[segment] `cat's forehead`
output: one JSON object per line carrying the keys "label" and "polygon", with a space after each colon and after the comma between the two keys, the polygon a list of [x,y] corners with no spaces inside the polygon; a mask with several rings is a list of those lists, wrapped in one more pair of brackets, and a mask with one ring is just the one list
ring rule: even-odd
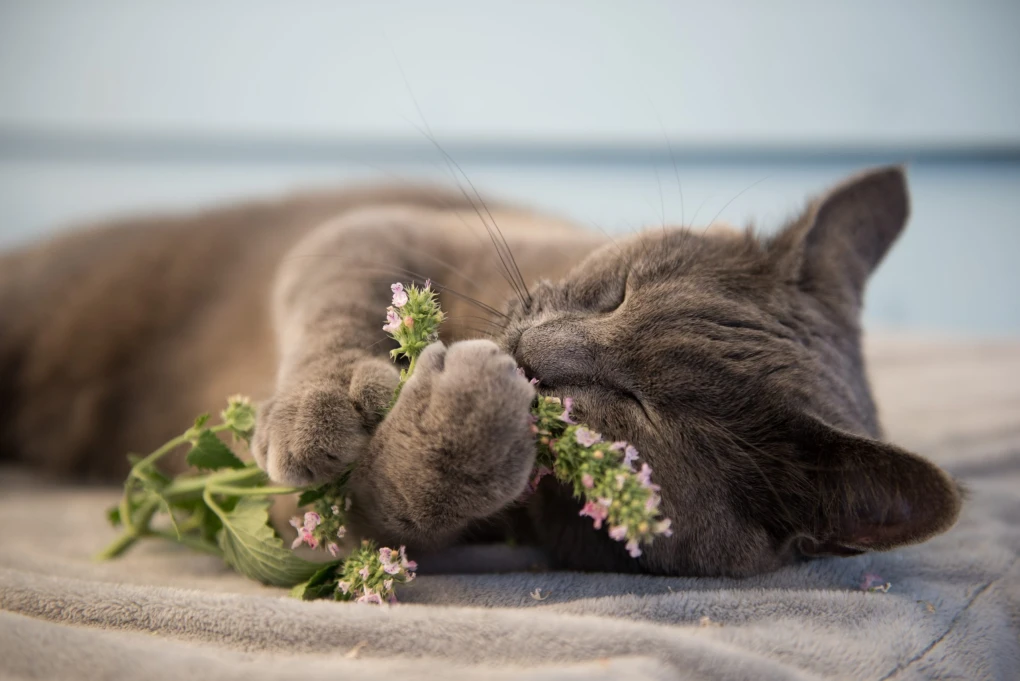
{"label": "cat's forehead", "polygon": [[600,277],[623,272],[636,279],[633,283],[650,283],[683,275],[702,275],[723,274],[728,271],[758,269],[766,259],[766,253],[759,239],[747,231],[739,231],[729,226],[711,226],[701,229],[674,227],[654,228],[616,239],[594,252],[567,276],[565,282],[580,285],[595,285]]}

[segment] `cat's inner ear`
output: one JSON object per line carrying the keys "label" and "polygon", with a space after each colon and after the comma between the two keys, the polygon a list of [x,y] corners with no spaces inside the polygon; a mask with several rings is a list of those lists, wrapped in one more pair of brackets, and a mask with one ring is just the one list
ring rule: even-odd
{"label": "cat's inner ear", "polygon": [[909,199],[904,171],[899,166],[874,170],[852,177],[812,203],[804,215],[776,236],[771,245],[784,274],[815,290],[836,288],[846,291],[859,301],[868,277],[881,261],[906,224],[909,213]]}
{"label": "cat's inner ear", "polygon": [[923,541],[950,528],[956,522],[961,506],[961,495],[958,485],[940,468],[918,456],[896,446],[836,429],[809,415],[799,415],[794,419],[792,435],[803,480],[805,524],[797,546],[803,553],[848,555],[869,550],[883,550]]}

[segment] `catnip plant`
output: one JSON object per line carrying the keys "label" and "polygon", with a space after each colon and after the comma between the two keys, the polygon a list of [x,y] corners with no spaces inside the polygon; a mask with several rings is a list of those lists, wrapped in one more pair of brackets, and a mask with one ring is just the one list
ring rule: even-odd
{"label": "catnip plant", "polygon": [[[417,564],[407,556],[405,547],[380,547],[366,539],[341,559],[347,516],[353,502],[346,491],[351,471],[318,488],[276,487],[254,463],[245,463],[218,436],[229,432],[237,444],[249,445],[256,426],[256,412],[248,398],[234,395],[220,415],[220,423],[209,426],[210,415],[201,415],[188,430],[145,457],[128,457],[132,464],[120,503],[108,512],[109,522],[123,531],[97,558],[114,559],[142,538],[166,539],[221,558],[238,572],[268,585],[292,587],[292,595],[307,600],[321,598],[379,604],[396,602],[396,588],[414,580]],[[606,526],[610,538],[623,542],[632,557],[641,556],[641,545],[671,534],[670,520],[661,517],[659,487],[651,481],[651,468],[643,461],[638,469],[639,452],[625,441],[610,442],[573,418],[571,399],[538,394],[531,408],[532,430],[536,437],[536,465],[524,497],[536,490],[540,480],[548,474],[569,487],[584,504],[579,514],[590,517],[596,530]],[[395,284],[383,327],[398,345],[390,354],[395,361],[406,360],[390,407],[414,371],[418,356],[437,339],[444,314],[429,280],[422,286]],[[299,494],[298,507],[311,509],[289,520],[297,535],[288,549],[268,520],[272,496]],[[186,462],[199,471],[170,478],[156,466],[162,458],[187,445]],[[304,545],[327,553],[332,560],[320,562],[307,561],[292,550]]]}

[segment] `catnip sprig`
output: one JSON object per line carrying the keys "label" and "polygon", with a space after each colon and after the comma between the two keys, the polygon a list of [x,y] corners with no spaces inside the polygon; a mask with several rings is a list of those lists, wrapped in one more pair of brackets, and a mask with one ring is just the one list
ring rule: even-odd
{"label": "catnip sprig", "polygon": [[431,290],[431,281],[427,279],[421,288],[412,284],[405,287],[400,283],[392,283],[391,290],[393,295],[391,303],[386,312],[386,323],[382,327],[400,345],[389,353],[394,360],[403,358],[408,360],[408,366],[401,370],[400,381],[395,391],[393,400],[394,404],[404,384],[413,373],[418,356],[432,343],[438,340],[438,329],[445,316],[439,306],[437,293]]}
{"label": "catnip sprig", "polygon": [[[218,425],[208,426],[209,414],[198,417],[193,426],[146,457],[134,459],[121,502],[107,514],[112,525],[124,528],[118,538],[96,557],[103,560],[119,556],[141,538],[156,538],[172,541],[221,558],[244,575],[268,585],[295,586],[294,593],[303,598],[330,597],[367,603],[395,603],[397,586],[412,581],[417,564],[407,559],[404,547],[394,550],[365,544],[345,560],[337,560],[351,502],[345,491],[350,471],[332,483],[310,490],[272,485],[266,474],[253,463],[244,464],[216,434],[230,431],[235,440],[249,444],[255,430],[255,410],[248,398],[236,396],[229,398]],[[324,564],[304,560],[286,546],[268,521],[272,496],[299,493],[298,505],[315,508],[290,522],[299,533],[291,548],[304,544],[328,551],[335,560]],[[204,474],[186,474],[170,479],[155,466],[163,458],[184,445],[191,445],[185,459],[191,466],[211,472]],[[169,527],[157,524],[161,512],[165,514]]]}
{"label": "catnip sprig", "polygon": [[292,589],[292,595],[305,600],[320,598],[331,598],[335,600],[380,604],[397,602],[396,587],[414,581],[417,564],[407,558],[405,547],[394,550],[386,547],[380,548],[371,540],[364,540],[359,548],[353,552],[339,565],[330,564],[317,572],[308,581]]}
{"label": "catnip sprig", "polygon": [[[254,432],[256,411],[247,398],[236,396],[229,399],[227,408],[221,412],[221,423],[209,427],[209,415],[201,415],[189,429],[144,458],[134,460],[120,504],[107,514],[113,526],[123,528],[121,535],[99,555],[100,560],[118,556],[142,538],[162,538],[220,557],[241,573],[266,584],[289,586],[306,579],[318,569],[318,565],[304,560],[285,548],[282,541],[269,524],[269,510],[271,496],[301,492],[299,488],[272,486],[267,475],[253,463],[245,463],[217,437],[217,433],[230,432],[237,441],[249,442]],[[185,445],[191,445],[185,460],[194,467],[211,472],[204,474],[189,474],[170,479],[155,466],[160,459]],[[166,514],[169,527],[154,524],[160,511]]]}
{"label": "catnip sprig", "polygon": [[537,440],[536,472],[531,484],[533,489],[544,475],[551,473],[561,482],[571,486],[575,496],[586,501],[579,515],[591,517],[596,530],[606,524],[610,538],[625,542],[629,554],[635,558],[641,555],[641,544],[651,542],[657,535],[672,536],[671,520],[661,518],[659,486],[651,481],[651,468],[644,461],[636,471],[634,465],[639,457],[637,449],[623,441],[605,442],[600,434],[575,421],[571,414],[572,400],[539,395],[532,409],[533,427]]}

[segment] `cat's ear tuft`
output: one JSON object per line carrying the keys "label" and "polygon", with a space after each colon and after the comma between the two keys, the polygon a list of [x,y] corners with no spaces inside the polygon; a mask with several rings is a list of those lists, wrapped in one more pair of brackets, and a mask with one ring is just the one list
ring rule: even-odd
{"label": "cat's ear tuft", "polygon": [[872,170],[850,178],[810,205],[804,215],[776,236],[769,245],[784,276],[801,282],[812,290],[844,291],[859,303],[868,277],[881,261],[903,229],[909,215],[909,197],[904,169],[898,166]]}
{"label": "cat's ear tuft", "polygon": [[813,482],[804,488],[812,490],[805,508],[808,516],[804,531],[808,538],[799,545],[800,551],[810,554],[850,555],[870,550],[885,550],[926,540],[949,529],[956,521],[961,508],[962,494],[956,482],[937,466],[914,454],[893,445],[833,428],[814,417],[805,415],[796,419],[795,443],[805,478]]}

